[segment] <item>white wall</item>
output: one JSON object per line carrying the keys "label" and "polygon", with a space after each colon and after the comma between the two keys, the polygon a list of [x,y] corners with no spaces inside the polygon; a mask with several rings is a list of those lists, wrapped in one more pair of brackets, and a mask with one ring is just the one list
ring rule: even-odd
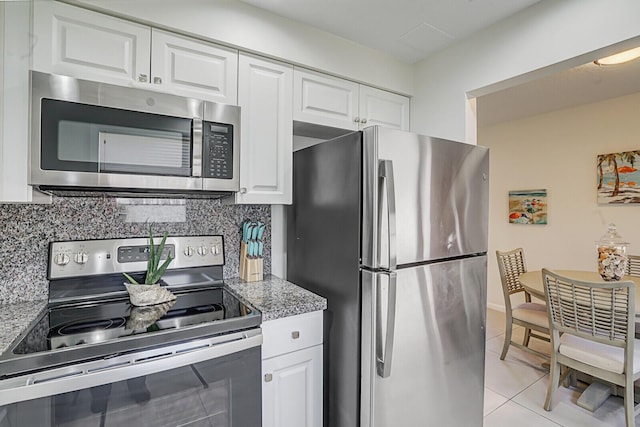
{"label": "white wall", "polygon": [[[596,204],[596,156],[600,154],[640,149],[640,121],[638,117],[640,93],[636,94],[478,129],[478,144],[489,147],[491,164],[490,185],[488,305],[495,308],[505,307],[494,250],[510,250],[520,246],[524,248],[528,270],[535,270],[545,267],[561,269],[583,269],[596,271],[595,242],[605,233],[607,223],[614,222],[619,232],[631,245],[628,252],[640,255],[640,205],[614,206]],[[521,225],[508,223],[508,190],[547,188],[548,194],[548,225]]]}
{"label": "white wall", "polygon": [[295,22],[240,2],[232,0],[69,0],[67,2],[81,4],[130,19],[226,44],[238,48],[357,81],[410,96],[413,92],[413,70],[411,66],[382,53],[336,36]]}
{"label": "white wall", "polygon": [[415,70],[415,94],[412,100],[411,113],[412,131],[463,141],[474,142],[475,136],[468,133],[473,131],[465,115],[473,111],[466,105],[466,94],[472,92],[476,96],[490,92],[508,80],[507,84],[513,84],[517,81],[526,81],[596,59],[601,53],[612,53],[611,45],[640,36],[640,0],[545,0],[417,64]]}

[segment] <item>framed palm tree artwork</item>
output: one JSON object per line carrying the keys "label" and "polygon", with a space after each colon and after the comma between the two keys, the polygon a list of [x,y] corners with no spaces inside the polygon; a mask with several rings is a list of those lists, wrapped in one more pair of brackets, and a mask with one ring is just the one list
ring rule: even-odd
{"label": "framed palm tree artwork", "polygon": [[603,154],[597,155],[597,198],[598,204],[623,204],[640,203],[640,172],[637,167],[640,163],[640,150],[615,153]]}
{"label": "framed palm tree artwork", "polygon": [[520,224],[547,224],[547,193],[546,189],[539,189],[535,190],[519,190],[509,191],[509,223]]}

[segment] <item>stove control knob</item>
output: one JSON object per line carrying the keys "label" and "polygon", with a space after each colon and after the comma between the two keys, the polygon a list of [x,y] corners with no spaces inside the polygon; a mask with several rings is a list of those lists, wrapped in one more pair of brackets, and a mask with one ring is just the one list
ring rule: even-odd
{"label": "stove control knob", "polygon": [[194,251],[193,247],[189,246],[187,246],[183,251],[185,256],[189,257],[193,256],[194,252]]}
{"label": "stove control knob", "polygon": [[207,247],[205,246],[201,246],[199,247],[198,247],[197,251],[199,255],[203,256],[207,255],[208,251]]}
{"label": "stove control knob", "polygon": [[88,254],[82,250],[74,255],[74,261],[78,264],[83,264],[87,263],[88,259]]}
{"label": "stove control knob", "polygon": [[58,253],[54,258],[54,263],[60,266],[63,266],[68,264],[70,260],[69,256],[67,254],[63,253]]}
{"label": "stove control knob", "polygon": [[212,254],[216,255],[220,254],[220,249],[219,245],[215,245],[211,247]]}

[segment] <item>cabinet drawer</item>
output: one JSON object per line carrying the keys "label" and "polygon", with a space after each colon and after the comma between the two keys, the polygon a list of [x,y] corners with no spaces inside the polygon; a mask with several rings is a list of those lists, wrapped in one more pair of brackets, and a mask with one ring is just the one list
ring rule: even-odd
{"label": "cabinet drawer", "polygon": [[316,311],[314,312],[268,321],[262,324],[263,341],[262,352],[262,358],[265,359],[323,343],[323,311]]}

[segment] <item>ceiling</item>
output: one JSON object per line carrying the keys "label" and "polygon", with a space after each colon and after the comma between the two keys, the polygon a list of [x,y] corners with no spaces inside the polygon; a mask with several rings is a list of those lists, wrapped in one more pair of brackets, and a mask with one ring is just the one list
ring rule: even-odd
{"label": "ceiling", "polygon": [[400,60],[411,64],[417,62],[455,42],[460,40],[536,3],[541,0],[240,0],[254,6],[342,37],[368,47],[385,52]]}
{"label": "ceiling", "polygon": [[477,127],[487,126],[507,121],[514,120],[562,109],[595,102],[640,92],[640,58],[628,63],[611,66],[598,66],[592,62],[582,65],[522,84],[486,95],[477,98]]}
{"label": "ceiling", "polygon": [[[240,0],[245,3],[334,34],[368,47],[387,53],[401,61],[413,64],[456,42],[469,36],[540,1],[538,0]],[[625,95],[640,91],[640,59],[624,65],[599,67],[591,62],[583,65],[477,98],[477,126],[484,126]]]}

